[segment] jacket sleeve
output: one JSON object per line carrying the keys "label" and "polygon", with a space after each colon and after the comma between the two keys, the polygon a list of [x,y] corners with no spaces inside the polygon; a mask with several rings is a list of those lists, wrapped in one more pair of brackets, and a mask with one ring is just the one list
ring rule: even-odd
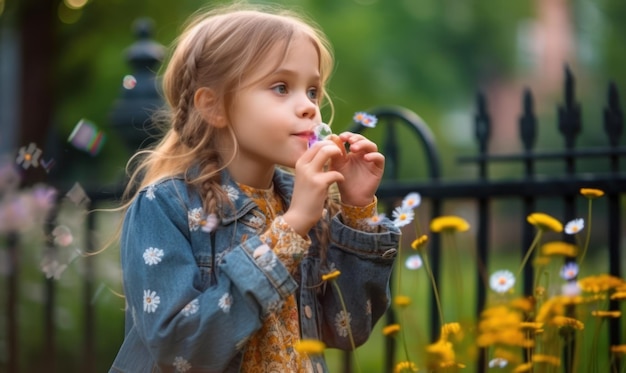
{"label": "jacket sleeve", "polygon": [[296,284],[284,266],[280,265],[271,250],[259,250],[263,245],[258,237],[251,237],[244,243],[228,249],[221,259],[217,282],[210,284],[210,272],[202,268],[206,263],[198,262],[191,245],[189,213],[178,193],[158,188],[151,193],[141,192],[130,207],[125,218],[121,238],[122,264],[125,294],[136,334],[149,352],[152,361],[163,371],[183,371],[222,372],[237,354],[251,335],[260,328],[263,316],[296,290]]}
{"label": "jacket sleeve", "polygon": [[[366,342],[370,335],[374,326],[390,305],[390,295],[389,282],[400,239],[400,231],[388,220],[380,226],[379,232],[364,232],[344,225],[337,215],[331,222],[331,241],[327,256],[327,265],[332,270],[339,270],[341,274],[325,286],[325,290],[319,293],[318,297],[320,304],[322,340],[330,347],[346,350],[352,350],[349,334],[351,332],[357,347]],[[342,297],[346,308],[346,313],[341,303]]]}

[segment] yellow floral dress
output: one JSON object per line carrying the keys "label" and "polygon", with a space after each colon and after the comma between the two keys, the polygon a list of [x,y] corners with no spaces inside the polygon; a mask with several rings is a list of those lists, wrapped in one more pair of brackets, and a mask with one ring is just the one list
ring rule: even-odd
{"label": "yellow floral dress", "polygon": [[[260,330],[255,333],[248,342],[244,355],[241,372],[253,373],[313,372],[312,364],[307,357],[296,352],[294,346],[300,337],[299,322],[299,315],[295,295],[291,294],[285,301],[281,308],[267,316]],[[240,189],[253,200],[266,217],[266,225],[268,229],[261,235],[261,239],[269,245],[286,268],[292,273],[296,271],[301,257],[311,244],[310,238],[299,236],[282,218],[282,214],[286,211],[282,200],[273,187],[266,189],[259,189],[239,184]],[[342,204],[341,209],[342,217],[346,225],[363,230],[373,230],[364,222],[376,213],[376,199],[370,204],[364,207],[355,207]]]}

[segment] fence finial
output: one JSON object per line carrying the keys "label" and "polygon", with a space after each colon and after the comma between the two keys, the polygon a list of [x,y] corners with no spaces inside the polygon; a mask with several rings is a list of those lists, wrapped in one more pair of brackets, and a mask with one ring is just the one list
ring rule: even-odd
{"label": "fence finial", "polygon": [[526,88],[523,95],[523,110],[519,121],[520,127],[520,134],[525,151],[530,151],[534,146],[536,141],[537,121],[534,111],[534,103],[531,90]]}
{"label": "fence finial", "polygon": [[581,129],[581,111],[579,103],[575,102],[574,92],[575,90],[575,84],[573,76],[567,64],[565,67],[565,101],[564,106],[559,106],[558,112],[559,128],[565,139],[565,145],[567,149],[572,149],[574,146],[575,140]]}
{"label": "fence finial", "polygon": [[475,135],[478,141],[480,153],[484,154],[487,150],[487,144],[490,136],[491,128],[491,123],[489,115],[487,109],[486,97],[481,91],[477,95],[477,112],[475,116]]}

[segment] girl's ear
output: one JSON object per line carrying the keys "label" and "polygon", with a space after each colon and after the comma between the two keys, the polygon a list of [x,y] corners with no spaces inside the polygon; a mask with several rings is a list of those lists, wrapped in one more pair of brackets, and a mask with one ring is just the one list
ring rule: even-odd
{"label": "girl's ear", "polygon": [[205,87],[197,89],[194,95],[194,105],[206,123],[217,128],[224,128],[227,124],[226,118],[222,109],[220,103],[212,89]]}

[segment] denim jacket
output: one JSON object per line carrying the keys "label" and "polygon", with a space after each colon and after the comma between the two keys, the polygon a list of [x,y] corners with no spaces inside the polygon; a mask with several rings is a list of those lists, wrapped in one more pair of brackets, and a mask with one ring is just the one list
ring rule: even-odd
{"label": "denim jacket", "polygon": [[[299,272],[293,275],[282,265],[272,250],[256,250],[264,245],[259,236],[266,229],[264,216],[252,200],[247,197],[229,177],[227,172],[222,172],[222,186],[232,202],[231,206],[223,206],[224,214],[213,234],[202,229],[205,216],[199,195],[181,177],[162,180],[141,190],[126,213],[121,236],[121,258],[127,307],[124,341],[109,372],[238,372],[247,341],[261,326],[265,315],[276,309],[286,297],[295,293],[298,302],[301,337],[305,339],[320,339],[327,347],[351,350],[351,343],[348,334],[336,327],[336,316],[343,310],[335,286],[320,286],[322,273],[328,272],[328,268],[340,270],[341,275],[335,279],[342,292],[355,344],[359,346],[367,340],[375,324],[390,305],[389,280],[400,237],[399,229],[386,218],[377,233],[362,232],[344,225],[339,215],[332,217],[330,225],[330,242],[325,261],[320,260],[315,239],[300,263]],[[288,206],[293,192],[293,175],[277,169],[274,176],[274,186]],[[316,372],[328,372],[323,356],[313,356],[311,360]]]}

